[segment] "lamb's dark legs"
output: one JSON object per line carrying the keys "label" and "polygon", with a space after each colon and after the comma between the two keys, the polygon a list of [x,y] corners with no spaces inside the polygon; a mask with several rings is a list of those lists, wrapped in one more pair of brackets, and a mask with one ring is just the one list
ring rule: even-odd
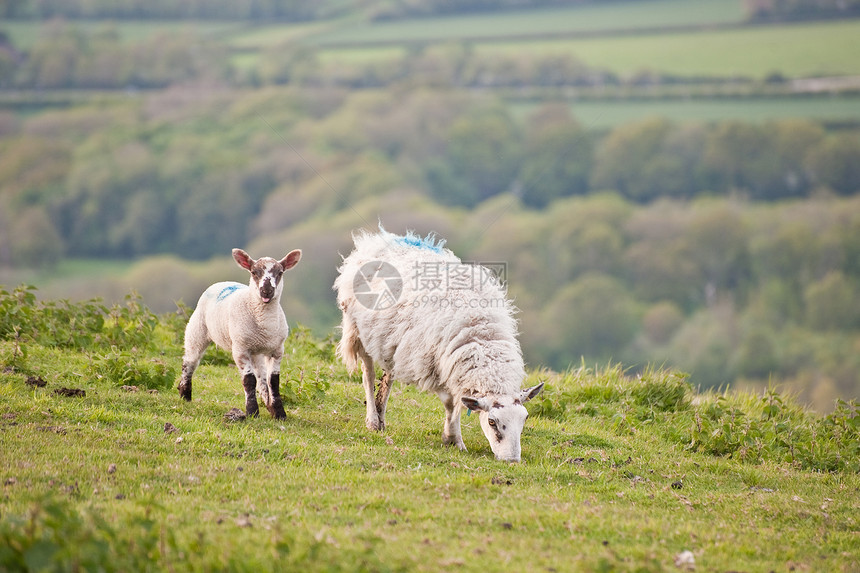
{"label": "lamb's dark legs", "polygon": [[243,380],[243,384],[245,392],[246,400],[245,410],[248,417],[258,417],[259,411],[256,394],[257,390],[257,383],[256,376],[252,372],[244,375]]}
{"label": "lamb's dark legs", "polygon": [[279,373],[271,373],[270,379],[271,395],[271,404],[267,404],[268,409],[272,416],[277,419],[287,418],[286,416],[282,400],[279,389]]}
{"label": "lamb's dark legs", "polygon": [[191,401],[192,397],[192,377],[197,365],[187,362],[183,362],[180,382],[178,387],[180,395],[185,401]]}

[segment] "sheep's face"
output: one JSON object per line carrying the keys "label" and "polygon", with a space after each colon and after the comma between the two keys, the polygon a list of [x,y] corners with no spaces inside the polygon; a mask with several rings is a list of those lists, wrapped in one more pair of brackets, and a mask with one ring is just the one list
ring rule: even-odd
{"label": "sheep's face", "polygon": [[241,267],[249,271],[251,275],[251,282],[249,286],[256,289],[262,302],[267,303],[279,299],[283,286],[281,280],[284,272],[297,264],[301,258],[301,250],[293,250],[280,261],[267,257],[263,257],[255,261],[245,252],[240,249],[233,249],[233,257]]}
{"label": "sheep's face", "polygon": [[535,396],[542,390],[543,383],[513,395],[507,396],[488,396],[480,398],[465,397],[461,400],[467,408],[479,411],[480,424],[496,458],[503,461],[516,462],[521,461],[521,450],[520,439],[528,414],[523,404]]}

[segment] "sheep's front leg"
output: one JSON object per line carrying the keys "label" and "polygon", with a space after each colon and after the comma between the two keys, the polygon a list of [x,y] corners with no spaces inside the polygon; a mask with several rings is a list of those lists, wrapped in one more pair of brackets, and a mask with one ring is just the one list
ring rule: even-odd
{"label": "sheep's front leg", "polygon": [[256,417],[259,413],[259,409],[256,396],[257,392],[257,378],[254,371],[253,362],[250,356],[242,354],[234,354],[234,360],[241,374],[245,396],[245,406],[246,416],[251,417]]}
{"label": "sheep's front leg", "polygon": [[359,354],[361,362],[363,386],[365,391],[366,417],[366,426],[369,430],[380,431],[384,430],[384,423],[380,418],[376,405],[375,390],[375,385],[376,381],[373,361],[367,353],[361,348]]}
{"label": "sheep's front leg", "polygon": [[461,410],[458,403],[457,405],[452,396],[444,391],[437,394],[445,407],[446,413],[443,432],[443,445],[455,445],[461,450],[466,451],[466,447],[462,439],[460,421],[460,414]]}
{"label": "sheep's front leg", "polygon": [[270,413],[274,418],[279,419],[287,418],[280,393],[280,370],[281,356],[271,357],[268,367],[269,377],[268,399],[266,405]]}

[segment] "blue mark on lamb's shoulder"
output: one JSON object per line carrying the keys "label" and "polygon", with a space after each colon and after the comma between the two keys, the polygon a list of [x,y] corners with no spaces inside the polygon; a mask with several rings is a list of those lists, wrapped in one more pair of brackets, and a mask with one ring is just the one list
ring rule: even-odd
{"label": "blue mark on lamb's shoulder", "polygon": [[439,238],[432,232],[425,237],[421,237],[408,230],[405,236],[395,236],[395,242],[403,246],[411,247],[428,250],[437,253],[442,253],[446,240]]}
{"label": "blue mark on lamb's shoulder", "polygon": [[225,287],[220,290],[216,298],[216,301],[220,302],[238,290],[247,287],[247,285],[237,284],[233,284]]}

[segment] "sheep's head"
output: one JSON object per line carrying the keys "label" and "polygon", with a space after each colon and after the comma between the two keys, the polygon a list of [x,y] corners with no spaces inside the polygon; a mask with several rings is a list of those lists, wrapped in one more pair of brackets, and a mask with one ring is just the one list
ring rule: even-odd
{"label": "sheep's head", "polygon": [[268,257],[263,257],[255,261],[244,251],[240,249],[233,249],[233,256],[239,266],[249,271],[251,275],[251,281],[250,286],[258,290],[261,300],[266,303],[279,298],[283,288],[281,280],[284,272],[292,268],[300,261],[302,254],[301,250],[296,249],[287,254],[283,259],[278,260]]}
{"label": "sheep's head", "polygon": [[543,387],[542,383],[515,394],[503,396],[463,397],[462,402],[468,408],[479,412],[479,418],[482,429],[490,444],[491,448],[497,459],[512,462],[519,462],[521,458],[520,438],[528,413],[523,404],[539,394]]}

